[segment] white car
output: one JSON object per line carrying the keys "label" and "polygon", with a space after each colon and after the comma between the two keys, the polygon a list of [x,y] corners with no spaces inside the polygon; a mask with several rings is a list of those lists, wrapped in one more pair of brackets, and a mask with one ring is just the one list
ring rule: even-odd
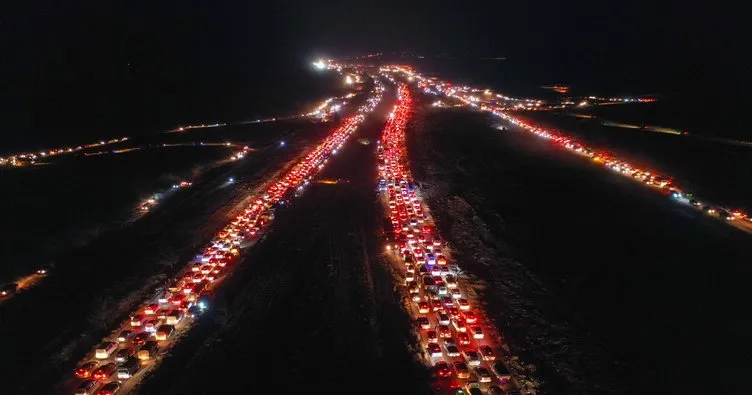
{"label": "white car", "polygon": [[444,346],[445,349],[448,357],[459,357],[460,355],[459,349],[457,347],[454,343],[445,343]]}
{"label": "white car", "polygon": [[445,276],[445,282],[448,288],[453,289],[457,288],[458,285],[456,280],[454,276],[450,275],[446,275],[448,276]]}
{"label": "white car", "polygon": [[482,367],[478,367],[474,369],[475,376],[476,375],[481,383],[487,383],[492,381],[492,376],[490,372],[486,369]]}
{"label": "white car", "polygon": [[470,331],[475,339],[482,339],[484,338],[484,334],[481,327],[479,326],[471,326],[470,329]]}
{"label": "white car", "polygon": [[107,359],[117,350],[118,346],[117,342],[104,342],[99,345],[95,351],[95,358],[100,359]]}
{"label": "white car", "polygon": [[475,351],[470,350],[462,351],[462,355],[466,361],[469,366],[479,366],[481,363],[481,359],[477,352]]}
{"label": "white car", "polygon": [[443,312],[438,312],[437,315],[438,320],[439,324],[444,325],[449,325],[450,323],[450,316]]}

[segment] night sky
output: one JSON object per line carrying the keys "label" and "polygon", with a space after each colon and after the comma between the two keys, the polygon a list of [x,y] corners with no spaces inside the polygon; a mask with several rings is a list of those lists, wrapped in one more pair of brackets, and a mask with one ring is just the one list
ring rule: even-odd
{"label": "night sky", "polygon": [[262,105],[265,96],[274,95],[280,85],[294,86],[307,77],[299,71],[315,56],[341,56],[375,52],[410,51],[428,56],[443,55],[463,57],[505,56],[519,66],[552,80],[589,81],[592,86],[615,80],[666,89],[705,92],[704,97],[741,96],[750,86],[749,32],[741,22],[742,12],[704,2],[645,3],[583,2],[436,1],[432,2],[382,1],[187,2],[183,1],[60,2],[50,1],[16,2],[0,12],[0,97],[2,126],[0,142],[27,140],[43,131],[74,133],[103,129],[130,131],[172,126],[178,120],[233,116]]}

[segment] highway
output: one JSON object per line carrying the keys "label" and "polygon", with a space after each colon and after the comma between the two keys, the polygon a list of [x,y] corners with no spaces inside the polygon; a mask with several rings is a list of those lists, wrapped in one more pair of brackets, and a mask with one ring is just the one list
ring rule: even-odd
{"label": "highway", "polygon": [[[308,187],[312,178],[325,167],[331,155],[336,154],[381,99],[383,87],[377,80],[368,100],[353,115],[348,117],[304,158],[278,178],[269,182],[261,193],[248,196],[245,208],[224,228],[191,260],[180,271],[155,293],[147,297],[138,309],[130,314],[130,318],[113,329],[110,334],[101,340],[100,346],[87,353],[80,363],[76,378],[68,379],[56,389],[62,393],[73,393],[77,387],[89,385],[88,380],[97,381],[93,385],[101,388],[96,393],[103,395],[116,392],[129,393],[137,388],[143,377],[158,366],[163,358],[175,344],[192,326],[195,320],[205,308],[209,308],[214,293],[242,259],[238,258],[262,236],[274,218],[274,207],[288,204]],[[91,371],[85,367],[89,364],[107,367],[106,371]],[[123,361],[117,361],[115,357],[119,353],[123,354]],[[109,387],[118,389],[109,393]]]}
{"label": "highway", "polygon": [[[646,185],[684,205],[700,210],[713,217],[747,233],[752,233],[752,217],[747,216],[742,210],[708,201],[682,188],[673,181],[673,177],[648,169],[642,169],[631,164],[626,160],[618,158],[603,150],[594,148],[563,133],[538,126],[512,115],[513,111],[546,106],[541,100],[510,98],[487,89],[483,89],[460,86],[433,78],[426,77],[409,68],[394,66],[381,68],[385,74],[398,75],[407,79],[427,94],[444,96],[452,100],[457,100],[472,108],[490,113],[509,123],[509,127],[515,127],[535,135],[576,154],[590,159],[594,163],[599,164],[635,181]],[[611,98],[600,98],[592,96],[587,98],[593,102],[612,103],[651,102],[655,99]],[[514,106],[507,106],[506,101],[517,102]],[[561,108],[558,104],[549,108]],[[500,97],[503,101],[497,102]]]}
{"label": "highway", "polygon": [[[453,261],[450,248],[443,242],[412,178],[407,163],[405,133],[413,108],[410,90],[406,85],[400,85],[399,100],[384,130],[379,146],[379,189],[385,214],[389,220],[389,229],[385,229],[385,235],[388,240],[385,247],[402,285],[407,309],[414,321],[414,329],[419,336],[424,363],[434,372],[433,388],[437,393],[451,394],[461,390],[467,393],[511,394],[519,392],[519,385],[503,360],[509,358],[508,351],[502,348],[503,340],[499,331],[493,326],[480,306],[480,301],[471,298],[461,271]],[[525,388],[525,393],[535,393],[533,388]]]}

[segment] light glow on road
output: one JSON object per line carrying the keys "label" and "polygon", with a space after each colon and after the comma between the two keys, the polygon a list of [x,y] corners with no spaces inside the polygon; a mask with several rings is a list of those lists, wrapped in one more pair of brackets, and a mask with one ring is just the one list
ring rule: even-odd
{"label": "light glow on road", "polygon": [[[132,318],[124,322],[102,340],[102,344],[121,343],[126,348],[130,343],[139,348],[137,352],[138,360],[132,369],[122,373],[118,369],[116,382],[122,384],[125,392],[134,388],[145,374],[157,367],[164,355],[162,350],[168,349],[195,321],[195,317],[210,308],[211,298],[217,288],[230,270],[243,261],[238,258],[244,248],[248,248],[254,244],[273,220],[275,208],[285,206],[286,202],[299,196],[312,179],[326,164],[332,151],[343,146],[381,99],[384,88],[378,80],[375,84],[367,101],[352,115],[348,117],[319,144],[312,149],[298,162],[256,196],[250,197],[250,203],[243,209],[173,278],[165,284],[158,295],[149,297],[144,304],[130,314]],[[81,366],[93,360],[99,365],[105,363],[115,363],[113,353],[105,354],[105,358],[93,358],[99,354],[92,349],[81,362]],[[78,386],[82,380],[80,375],[68,384]]]}
{"label": "light glow on road", "polygon": [[378,149],[379,165],[379,189],[390,223],[385,224],[384,235],[388,241],[384,253],[396,262],[397,269],[404,280],[405,303],[409,313],[416,323],[414,327],[423,349],[424,361],[437,377],[433,384],[437,393],[455,393],[458,388],[473,386],[490,391],[492,385],[506,392],[519,387],[501,358],[506,357],[497,341],[501,334],[486,318],[482,308],[469,300],[464,279],[454,264],[448,247],[441,239],[427,207],[422,201],[409,169],[406,145],[406,126],[413,110],[411,94],[406,84],[399,87],[399,101],[383,131]]}

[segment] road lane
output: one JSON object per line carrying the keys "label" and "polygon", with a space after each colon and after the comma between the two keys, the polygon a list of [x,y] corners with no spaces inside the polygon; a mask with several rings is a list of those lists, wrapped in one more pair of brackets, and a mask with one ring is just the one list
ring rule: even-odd
{"label": "road lane", "polygon": [[[509,350],[502,347],[503,341],[500,333],[487,318],[453,259],[449,247],[441,239],[429,211],[412,179],[407,160],[405,129],[414,109],[410,89],[405,85],[400,85],[400,99],[383,132],[378,149],[379,155],[379,189],[388,220],[385,225],[386,251],[403,286],[405,307],[413,318],[423,351],[422,358],[426,365],[434,369],[434,391],[444,394],[456,393],[457,389],[472,393],[476,390],[490,391],[491,387],[511,393],[518,391],[520,384],[511,374],[502,360],[510,357]],[[535,387],[527,386],[524,393],[535,393]]]}
{"label": "road lane", "polygon": [[[149,339],[166,327],[156,310],[163,310],[169,323],[169,314],[177,314],[181,320],[166,339],[158,339],[158,350],[154,353],[139,352],[137,362],[145,373],[135,377],[118,376],[116,382],[122,385],[121,393],[127,393],[137,387],[143,375],[156,368],[164,356],[181,336],[192,326],[195,318],[207,304],[216,287],[223,281],[241,253],[241,245],[250,248],[263,233],[273,219],[273,208],[299,195],[310,183],[311,177],[324,168],[330,157],[339,150],[381,99],[382,85],[376,82],[368,101],[359,108],[356,114],[349,117],[319,145],[308,153],[305,158],[296,164],[259,194],[249,196],[247,207],[192,260],[168,283],[167,289],[161,288],[145,302],[143,306],[131,314],[131,319],[124,322],[103,339],[102,343],[117,342],[118,335],[128,327]],[[61,391],[70,391],[80,384],[80,380],[70,379],[57,388]],[[81,360],[81,365],[96,358],[96,353],[93,349]],[[110,356],[102,359],[99,363],[115,363]],[[130,340],[125,339],[119,348],[123,349]],[[139,340],[135,345],[143,348],[147,346]],[[154,321],[150,328],[150,320]]]}

